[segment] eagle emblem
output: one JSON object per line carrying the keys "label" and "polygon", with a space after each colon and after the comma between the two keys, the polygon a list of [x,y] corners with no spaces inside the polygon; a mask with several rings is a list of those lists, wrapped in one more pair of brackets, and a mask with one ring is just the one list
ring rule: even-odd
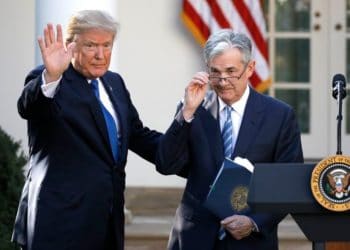
{"label": "eagle emblem", "polygon": [[321,161],[317,163],[312,172],[310,181],[312,194],[317,202],[326,209],[338,212],[349,211],[350,209],[350,157],[341,155],[335,155],[326,158]]}
{"label": "eagle emblem", "polygon": [[328,183],[326,185],[326,191],[328,194],[333,196],[338,199],[343,199],[343,198],[348,196],[350,191],[349,180],[350,182],[350,173],[347,173],[345,170],[341,169],[336,169],[327,174]]}
{"label": "eagle emblem", "polygon": [[238,212],[242,212],[243,210],[247,210],[249,207],[247,203],[248,191],[248,187],[244,186],[237,186],[233,191],[231,195],[231,204],[234,210]]}

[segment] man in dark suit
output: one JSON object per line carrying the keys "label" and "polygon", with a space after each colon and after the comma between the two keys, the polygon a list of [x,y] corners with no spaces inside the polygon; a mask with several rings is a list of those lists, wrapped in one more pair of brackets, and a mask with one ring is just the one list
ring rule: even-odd
{"label": "man in dark suit", "polygon": [[[274,162],[302,162],[303,158],[299,128],[292,108],[283,102],[258,93],[249,86],[248,81],[255,69],[255,63],[251,54],[252,49],[251,42],[244,34],[235,33],[231,30],[222,30],[210,36],[205,46],[204,53],[209,72],[199,72],[195,74],[186,89],[184,101],[180,106],[174,121],[160,142],[156,165],[158,170],[164,174],[176,174],[184,176],[187,180],[182,200],[176,212],[175,219],[168,245],[168,249],[177,250],[191,250],[195,249],[208,250],[216,249],[263,250],[271,250],[278,249],[277,230],[278,223],[283,219],[284,215],[270,214],[261,214],[250,212],[241,215],[235,214],[221,220],[215,216],[203,206],[211,185],[225,157],[229,157],[233,159],[238,156],[248,159],[251,163]],[[226,234],[222,240],[219,239],[220,228],[224,229]],[[208,90],[209,84],[212,90]]]}
{"label": "man in dark suit", "polygon": [[18,101],[18,113],[28,121],[28,130],[30,154],[28,178],[22,194],[12,240],[28,250],[56,250],[68,249],[77,250],[124,249],[124,209],[125,168],[128,148],[149,161],[154,162],[160,134],[143,126],[123,80],[119,74],[108,71],[113,45],[117,30],[117,25],[113,18],[103,11],[88,10],[77,12],[71,19],[68,25],[66,41],[64,45],[61,26],[57,25],[57,30],[49,23],[44,30],[44,37],[38,39],[44,65],[35,69],[27,76],[24,89]]}

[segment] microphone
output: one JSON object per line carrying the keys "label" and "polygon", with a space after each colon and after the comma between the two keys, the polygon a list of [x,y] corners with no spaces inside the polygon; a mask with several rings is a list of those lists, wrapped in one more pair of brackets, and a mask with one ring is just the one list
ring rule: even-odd
{"label": "microphone", "polygon": [[338,99],[338,95],[339,95],[339,99],[344,99],[346,96],[346,81],[344,75],[340,74],[335,74],[337,75],[334,75],[332,83],[332,96],[336,99]]}
{"label": "microphone", "polygon": [[344,99],[346,95],[346,81],[344,75],[340,74],[336,74],[333,78],[332,85],[332,96],[337,100],[338,104],[338,114],[337,118],[338,122],[337,127],[337,155],[341,155],[342,154],[341,147],[341,131],[342,111],[342,99]]}

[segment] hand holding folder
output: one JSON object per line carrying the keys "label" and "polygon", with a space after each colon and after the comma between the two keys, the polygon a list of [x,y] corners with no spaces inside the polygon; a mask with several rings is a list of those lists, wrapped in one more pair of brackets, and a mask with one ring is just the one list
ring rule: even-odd
{"label": "hand holding folder", "polygon": [[247,202],[248,190],[252,173],[255,167],[246,159],[237,157],[233,160],[226,158],[225,159],[213,183],[207,197],[206,201],[204,202],[204,206],[208,208],[212,212],[221,219],[223,219],[234,214],[245,214],[249,209]]}

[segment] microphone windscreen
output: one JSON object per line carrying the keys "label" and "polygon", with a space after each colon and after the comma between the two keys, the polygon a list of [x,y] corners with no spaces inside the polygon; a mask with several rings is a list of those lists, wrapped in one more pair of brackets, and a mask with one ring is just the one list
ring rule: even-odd
{"label": "microphone windscreen", "polygon": [[334,88],[336,84],[336,82],[340,82],[339,81],[343,83],[345,86],[346,81],[345,80],[345,76],[342,74],[338,74],[334,75],[332,82]]}

